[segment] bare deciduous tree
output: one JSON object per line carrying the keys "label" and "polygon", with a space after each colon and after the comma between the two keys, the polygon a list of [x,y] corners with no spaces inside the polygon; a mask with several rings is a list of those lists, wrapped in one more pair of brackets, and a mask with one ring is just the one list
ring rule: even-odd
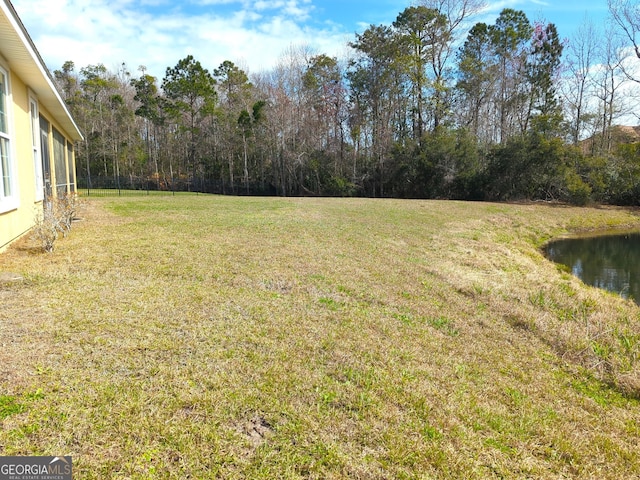
{"label": "bare deciduous tree", "polygon": [[[619,30],[626,42],[630,42],[635,52],[636,57],[640,60],[640,5],[637,0],[608,0],[608,6],[612,17]],[[629,70],[622,65],[624,73],[631,79],[640,83],[640,72],[636,69]]]}
{"label": "bare deciduous tree", "polygon": [[595,78],[595,95],[599,101],[599,105],[597,121],[595,126],[601,134],[601,140],[600,145],[593,145],[596,150],[610,151],[612,146],[612,128],[615,120],[626,113],[624,104],[621,100],[621,90],[627,78],[624,74],[622,68],[625,58],[624,50],[618,38],[609,31],[605,31],[605,39],[601,47],[599,54],[600,69]]}
{"label": "bare deciduous tree", "polygon": [[585,117],[589,115],[588,108],[589,89],[594,73],[594,65],[598,41],[596,27],[586,16],[584,21],[570,41],[568,47],[568,53],[566,62],[567,74],[563,83],[563,91],[570,128],[570,134],[572,142],[577,145],[581,137],[585,122]]}

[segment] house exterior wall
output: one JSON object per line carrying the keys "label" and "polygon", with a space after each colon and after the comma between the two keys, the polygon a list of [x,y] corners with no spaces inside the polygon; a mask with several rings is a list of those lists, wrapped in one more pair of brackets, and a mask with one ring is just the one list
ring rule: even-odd
{"label": "house exterior wall", "polygon": [[[9,84],[8,107],[11,132],[11,149],[10,149],[13,186],[17,192],[17,202],[9,206],[0,204],[0,252],[4,251],[10,243],[25,234],[35,225],[36,215],[42,212],[43,192],[38,190],[44,187],[37,184],[32,137],[32,121],[30,105],[30,99],[37,100],[37,96],[30,90],[27,83],[12,72],[9,65],[0,57],[0,66],[9,73]],[[41,152],[45,147],[50,151],[49,172],[51,172],[51,193],[55,196],[61,193],[75,193],[75,161],[73,149],[68,148],[72,143],[67,133],[56,120],[42,105],[38,104],[39,116],[45,118],[49,125],[48,145],[39,145],[38,160],[42,161]],[[64,159],[64,179],[56,178],[55,160],[53,153],[53,131],[54,127],[65,138]],[[67,184],[63,191],[59,191],[54,187],[59,184]],[[36,132],[36,137],[40,141],[40,132]]]}
{"label": "house exterior wall", "polygon": [[0,252],[11,241],[27,232],[34,224],[34,218],[35,191],[34,187],[35,173],[31,152],[31,146],[29,132],[28,98],[26,85],[8,69],[6,63],[0,62],[0,66],[9,71],[8,82],[9,91],[7,97],[7,110],[12,137],[9,152],[13,179],[12,188],[17,189],[17,203],[11,202],[11,206],[0,203]]}
{"label": "house exterior wall", "polygon": [[43,203],[54,196],[75,193],[75,163],[73,142],[83,140],[82,135],[54,84],[54,80],[10,1],[0,0],[0,253],[15,239],[25,234],[34,226],[38,217],[43,211]]}

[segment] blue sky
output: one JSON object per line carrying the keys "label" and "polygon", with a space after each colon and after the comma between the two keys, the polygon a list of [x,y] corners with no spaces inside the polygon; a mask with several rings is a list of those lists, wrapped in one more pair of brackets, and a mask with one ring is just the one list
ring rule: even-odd
{"label": "blue sky", "polygon": [[[225,60],[231,60],[251,74],[274,67],[286,50],[293,46],[306,46],[316,53],[323,53],[344,58],[348,53],[347,43],[354,39],[355,32],[361,32],[370,24],[390,24],[403,9],[413,4],[410,0],[116,0],[11,0],[50,70],[60,68],[66,60],[72,60],[78,69],[87,65],[101,63],[114,70],[124,62],[134,76],[138,75],[138,67],[144,65],[149,73],[161,79],[167,69],[190,53],[211,71]],[[541,19],[555,23],[562,37],[570,37],[587,14],[596,25],[602,25],[607,15],[606,0],[487,0],[487,7],[470,21],[492,23],[503,8],[522,9],[532,22]]]}

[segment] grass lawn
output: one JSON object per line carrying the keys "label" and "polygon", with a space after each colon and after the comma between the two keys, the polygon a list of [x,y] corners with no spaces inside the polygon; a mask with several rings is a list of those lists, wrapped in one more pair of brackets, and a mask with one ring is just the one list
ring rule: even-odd
{"label": "grass lawn", "polygon": [[538,248],[548,239],[574,231],[617,226],[640,227],[638,212],[625,209],[402,200],[245,198],[185,195],[87,199],[69,237],[59,240],[52,255],[40,253],[25,239],[0,256],[0,271],[20,274],[24,281],[0,283],[0,455],[73,455],[75,478],[373,479],[524,478],[639,478],[640,472],[640,309],[631,302],[585,285],[543,258]]}

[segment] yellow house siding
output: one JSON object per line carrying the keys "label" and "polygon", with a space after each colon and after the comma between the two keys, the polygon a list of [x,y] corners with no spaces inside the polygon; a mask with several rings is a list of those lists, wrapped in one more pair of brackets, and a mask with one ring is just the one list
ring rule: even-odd
{"label": "yellow house siding", "polygon": [[[37,96],[31,95],[27,84],[9,70],[11,94],[9,98],[11,102],[12,140],[13,165],[15,169],[14,176],[16,180],[15,186],[19,194],[19,205],[14,209],[0,213],[0,252],[6,249],[9,243],[28,232],[33,226],[42,203],[36,196],[35,166],[34,165],[30,110],[29,106],[30,96],[37,100]],[[75,184],[75,167],[74,150],[69,151],[68,146],[72,145],[68,135],[51,114],[39,104],[39,114],[49,122],[49,151],[53,153],[53,128],[64,137],[64,178],[55,178],[54,156],[50,157],[50,170],[52,177],[52,193],[56,197],[56,190],[55,185],[67,183],[66,193],[71,193],[69,184]],[[0,63],[5,69],[7,64]]]}
{"label": "yellow house siding", "polygon": [[10,116],[12,139],[12,146],[11,151],[12,157],[13,177],[15,181],[14,186],[18,193],[19,202],[17,208],[0,213],[0,251],[5,248],[7,243],[27,232],[34,224],[35,182],[35,174],[31,150],[30,127],[30,120],[28,106],[28,95],[26,85],[9,70],[9,78],[10,94],[8,98],[11,103]]}

